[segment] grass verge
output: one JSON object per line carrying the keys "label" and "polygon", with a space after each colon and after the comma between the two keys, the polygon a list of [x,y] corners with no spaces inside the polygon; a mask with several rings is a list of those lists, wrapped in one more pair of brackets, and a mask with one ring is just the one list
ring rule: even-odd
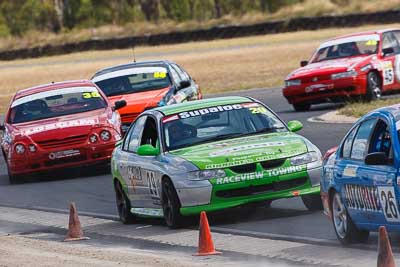
{"label": "grass verge", "polygon": [[346,105],[338,110],[338,114],[341,115],[349,116],[354,117],[361,117],[371,111],[382,107],[398,104],[400,104],[400,98],[389,98],[391,99],[387,99],[375,101],[368,103],[361,103],[363,102],[355,103],[350,103]]}
{"label": "grass verge", "polygon": [[32,31],[27,33],[22,37],[12,37],[0,38],[0,50],[6,50],[47,45],[52,43],[52,45],[83,41],[91,39],[106,38],[117,36],[121,37],[126,36],[166,33],[172,31],[181,31],[197,29],[205,29],[221,25],[245,25],[277,20],[304,17],[310,17],[326,15],[340,15],[354,13],[365,13],[397,9],[399,8],[400,0],[349,0],[305,0],[295,4],[291,4],[284,7],[273,13],[265,13],[254,11],[250,11],[243,15],[226,15],[218,19],[212,19],[204,21],[192,20],[178,23],[178,22],[164,19],[156,23],[141,21],[132,22],[125,25],[105,25],[93,28],[78,28],[56,34],[51,32]]}
{"label": "grass verge", "polygon": [[[206,42],[195,42],[182,44],[151,47],[138,47],[135,52],[137,60],[160,59],[167,59],[175,61],[184,67],[198,83],[204,93],[211,93],[252,88],[266,88],[282,86],[286,75],[299,66],[299,61],[309,58],[315,48],[324,40],[338,35],[367,30],[400,26],[399,24],[391,25],[374,25],[352,28],[345,28],[327,29],[315,31],[303,31],[288,33],[221,40],[217,40]],[[0,66],[0,113],[5,111],[12,96],[18,90],[40,84],[66,80],[83,79],[89,79],[98,69],[118,64],[126,63],[132,60],[132,52],[129,48],[124,50],[96,51],[85,52],[59,56],[3,62]]]}

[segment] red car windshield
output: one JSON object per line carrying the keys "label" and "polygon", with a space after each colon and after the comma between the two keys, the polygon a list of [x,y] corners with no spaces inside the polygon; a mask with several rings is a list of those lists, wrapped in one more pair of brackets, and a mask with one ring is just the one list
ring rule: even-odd
{"label": "red car windshield", "polygon": [[327,43],[322,44],[318,50],[313,57],[312,62],[318,62],[326,60],[358,56],[376,54],[378,50],[379,40],[376,34],[369,36],[358,36],[350,38],[346,38],[325,42]]}
{"label": "red car windshield", "polygon": [[97,89],[93,87],[75,87],[71,88],[66,88],[42,92],[20,98],[16,100],[12,103],[10,114],[8,120],[9,123],[20,123],[73,114],[85,112],[105,108],[107,105]]}

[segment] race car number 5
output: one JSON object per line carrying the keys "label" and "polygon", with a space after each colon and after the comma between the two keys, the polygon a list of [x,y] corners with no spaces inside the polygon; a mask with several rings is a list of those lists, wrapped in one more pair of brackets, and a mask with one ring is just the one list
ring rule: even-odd
{"label": "race car number 5", "polygon": [[379,197],[384,215],[387,221],[390,222],[400,222],[399,213],[397,202],[394,191],[393,187],[382,186],[384,187],[378,187]]}

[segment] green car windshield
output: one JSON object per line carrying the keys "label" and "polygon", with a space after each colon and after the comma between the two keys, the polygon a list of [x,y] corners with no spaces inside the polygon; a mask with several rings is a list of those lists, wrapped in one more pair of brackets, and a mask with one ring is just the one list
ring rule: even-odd
{"label": "green car windshield", "polygon": [[289,131],[279,118],[266,108],[258,103],[247,103],[215,106],[201,109],[188,111],[168,116],[163,119],[163,127],[165,143],[167,150],[173,150],[209,142],[256,134]]}

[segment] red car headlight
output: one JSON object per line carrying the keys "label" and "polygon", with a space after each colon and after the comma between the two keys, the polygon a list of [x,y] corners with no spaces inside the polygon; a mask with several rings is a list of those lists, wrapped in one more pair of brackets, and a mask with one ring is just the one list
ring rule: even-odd
{"label": "red car headlight", "polygon": [[29,151],[33,153],[36,152],[36,146],[32,144],[31,143],[28,147]]}
{"label": "red car headlight", "polygon": [[103,141],[109,141],[111,138],[111,133],[109,131],[105,130],[103,130],[102,132],[101,130],[100,137]]}
{"label": "red car headlight", "polygon": [[26,150],[24,145],[22,144],[16,144],[15,146],[15,150],[17,154],[21,154],[25,153],[25,149]]}
{"label": "red car headlight", "polygon": [[90,135],[89,139],[90,143],[95,143],[99,140],[98,139],[97,135],[93,134],[91,135]]}

